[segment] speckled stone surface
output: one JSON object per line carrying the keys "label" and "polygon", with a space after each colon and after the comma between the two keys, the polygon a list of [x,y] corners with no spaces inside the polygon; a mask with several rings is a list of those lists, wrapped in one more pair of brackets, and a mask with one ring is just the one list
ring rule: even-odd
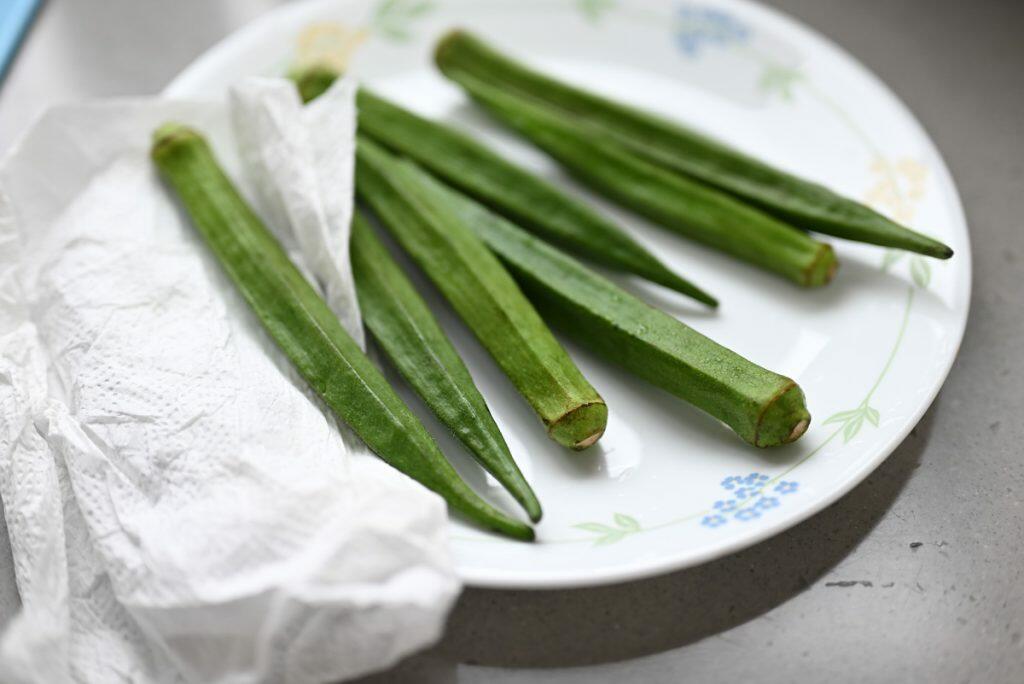
{"label": "speckled stone surface", "polygon": [[[943,391],[917,429],[870,478],[826,511],[786,533],[736,555],[694,569],[646,581],[590,590],[549,592],[466,591],[451,618],[446,637],[437,647],[362,683],[491,684],[599,684],[725,681],[776,682],[1024,682],[1024,363],[1024,40],[1024,4],[1018,0],[860,0],[778,0],[772,3],[837,41],[885,80],[913,110],[939,145],[960,189],[970,222],[975,262],[973,307],[962,352]],[[195,55],[252,17],[277,4],[271,0],[177,0],[59,0],[49,2],[0,93],[0,149],[5,149],[21,128],[50,103],[96,95],[155,92]],[[11,610],[11,597],[0,596],[0,617]]]}

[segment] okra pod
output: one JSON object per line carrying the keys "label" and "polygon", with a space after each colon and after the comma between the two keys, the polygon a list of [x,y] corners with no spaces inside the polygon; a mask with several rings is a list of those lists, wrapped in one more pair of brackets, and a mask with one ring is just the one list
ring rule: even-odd
{"label": "okra pod", "polygon": [[505,94],[467,75],[459,82],[494,115],[528,138],[562,164],[571,174],[600,192],[665,227],[784,277],[802,286],[808,287],[826,284],[832,279],[838,265],[832,248],[725,193],[689,179],[637,156],[601,130],[582,129],[550,109]]}
{"label": "okra pod", "polygon": [[533,529],[493,508],[470,489],[443,456],[433,439],[343,328],[339,321],[286,255],[282,247],[240,195],[221,168],[204,138],[196,131],[180,124],[166,124],[155,132],[151,156],[189,214],[195,227],[275,342],[325,403],[365,441],[369,448],[389,464],[443,496],[450,506],[474,521],[517,539],[533,539]]}
{"label": "okra pod", "polygon": [[558,112],[576,124],[600,130],[640,157],[734,195],[789,223],[804,229],[852,240],[912,251],[942,259],[950,258],[954,252],[947,245],[896,223],[868,207],[838,194],[820,184],[803,179],[753,158],[719,141],[679,124],[572,86],[533,70],[495,50],[473,35],[459,30],[450,33],[438,44],[435,56],[438,66],[448,77],[465,86],[465,79],[475,79],[518,99],[532,101]]}
{"label": "okra pod", "polygon": [[771,447],[793,442],[807,430],[810,420],[803,391],[795,381],[761,367],[704,336],[674,318],[636,298],[567,255],[421,172],[418,180],[423,195],[437,195],[435,202],[452,205],[464,224],[469,225],[508,268],[543,315],[585,347],[724,422],[744,440],[757,447]]}
{"label": "okra pod", "polygon": [[[571,252],[613,269],[637,275],[691,297],[710,306],[718,306],[715,298],[669,269],[626,233],[585,204],[572,198],[550,183],[510,162],[472,138],[446,125],[425,119],[362,88],[358,91],[359,130],[384,147],[415,161],[452,185],[545,239]],[[330,86],[338,73],[327,65],[313,65],[291,74],[303,99],[307,102],[317,97]]]}
{"label": "okra pod", "polygon": [[626,233],[585,204],[574,199],[541,178],[515,165],[466,135],[442,124],[428,120],[391,103],[362,88],[358,93],[359,129],[380,144],[413,160],[465,194],[469,195],[528,230],[570,252],[612,269],[634,274],[682,293],[710,306],[718,305],[713,297],[689,281],[674,273]]}
{"label": "okra pod", "polygon": [[542,420],[551,439],[573,449],[587,448],[598,440],[606,427],[607,407],[564,350],[504,268],[442,196],[421,193],[420,175],[424,173],[410,161],[398,159],[364,136],[358,136],[356,193],[372,208],[399,243],[439,289]]}
{"label": "okra pod", "polygon": [[469,450],[480,464],[498,480],[523,507],[534,522],[541,518],[541,507],[534,493],[517,466],[501,433],[464,363],[416,290],[358,211],[353,220],[351,240],[352,268],[364,322],[383,351],[405,379],[437,416]]}

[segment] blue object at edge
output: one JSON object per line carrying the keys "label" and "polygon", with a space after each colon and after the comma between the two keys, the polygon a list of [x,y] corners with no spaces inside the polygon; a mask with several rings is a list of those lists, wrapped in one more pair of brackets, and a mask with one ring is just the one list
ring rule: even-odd
{"label": "blue object at edge", "polygon": [[18,48],[41,3],[41,0],[0,0],[0,82],[4,78]]}

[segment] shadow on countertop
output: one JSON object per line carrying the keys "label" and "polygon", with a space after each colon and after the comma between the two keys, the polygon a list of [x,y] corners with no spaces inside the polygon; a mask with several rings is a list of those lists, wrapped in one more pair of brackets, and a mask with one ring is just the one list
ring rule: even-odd
{"label": "shadow on countertop", "polygon": [[590,589],[546,591],[509,591],[466,589],[451,614],[444,639],[435,648],[407,660],[391,671],[360,680],[360,684],[404,683],[450,684],[456,681],[455,663],[519,668],[583,666],[620,661],[674,649],[730,629],[761,616],[814,584],[847,556],[887,513],[919,463],[932,427],[934,404],[910,435],[878,469],[846,496],[819,514],[785,532],[739,553],[693,568],[650,579]]}

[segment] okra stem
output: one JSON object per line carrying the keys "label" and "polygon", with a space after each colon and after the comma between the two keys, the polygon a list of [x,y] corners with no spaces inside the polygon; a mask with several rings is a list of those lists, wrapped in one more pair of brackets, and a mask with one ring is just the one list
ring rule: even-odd
{"label": "okra stem", "polygon": [[422,193],[418,175],[424,173],[410,162],[396,158],[360,134],[357,152],[357,193],[369,205],[400,244],[439,289],[542,420],[551,438],[565,446],[579,450],[594,444],[604,432],[608,408],[551,333],[509,274],[442,196]]}
{"label": "okra stem", "polygon": [[464,31],[457,30],[448,34],[437,46],[435,58],[440,69],[450,78],[464,85],[467,78],[483,82],[511,97],[530,101],[556,111],[577,124],[599,129],[641,158],[725,191],[785,221],[801,228],[842,238],[912,251],[942,259],[952,257],[953,250],[939,241],[900,225],[862,204],[842,196],[817,183],[803,179],[755,159],[723,143],[684,126],[569,85],[533,70],[495,50],[478,38]]}
{"label": "okra stem", "polygon": [[443,496],[450,506],[478,523],[518,539],[533,540],[533,528],[511,518],[486,503],[465,484],[444,457],[431,437],[343,328],[337,318],[291,262],[280,245],[227,178],[200,132],[172,122],[155,131],[151,156],[167,182],[174,189],[200,234],[269,334],[323,401],[365,441],[383,460]]}
{"label": "okra stem", "polygon": [[364,322],[381,348],[406,380],[438,417],[469,450],[480,464],[498,480],[524,508],[535,523],[541,516],[541,507],[534,493],[518,468],[500,431],[464,363],[418,293],[363,217],[357,211],[352,224],[351,251],[352,267]]}

